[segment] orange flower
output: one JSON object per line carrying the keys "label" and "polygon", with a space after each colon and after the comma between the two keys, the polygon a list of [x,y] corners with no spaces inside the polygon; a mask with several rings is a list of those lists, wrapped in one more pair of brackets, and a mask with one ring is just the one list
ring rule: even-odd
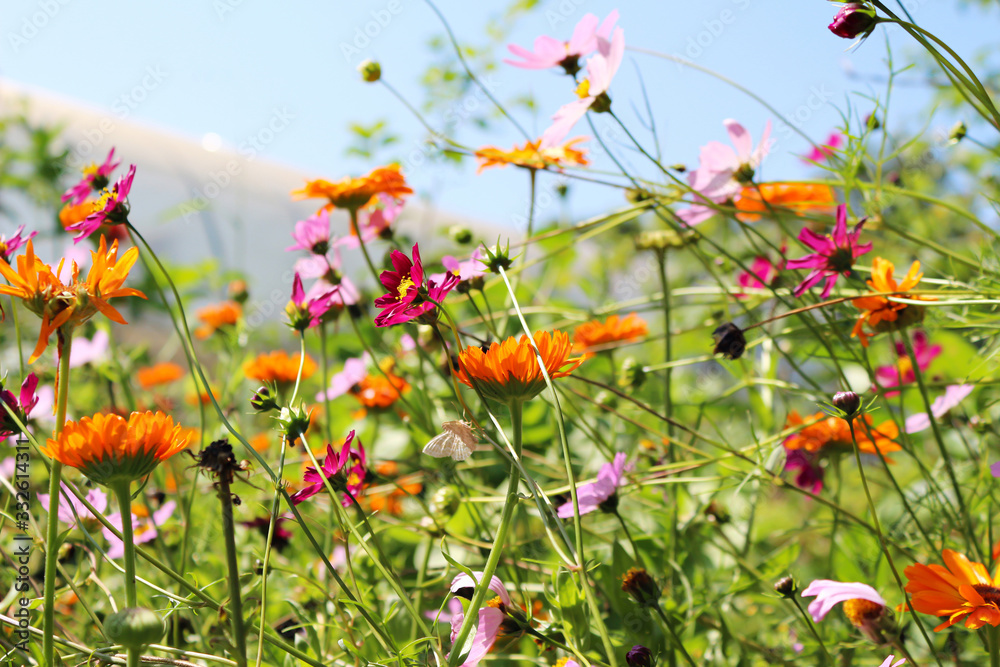
{"label": "orange flower", "polygon": [[398,164],[377,168],[367,175],[359,178],[346,177],[335,183],[322,179],[307,182],[304,188],[292,192],[292,199],[297,200],[315,198],[324,198],[330,200],[325,209],[338,208],[356,210],[374,204],[378,195],[384,195],[399,199],[414,192],[407,184]]}
{"label": "orange flower", "polygon": [[475,152],[475,156],[479,161],[477,174],[490,167],[501,167],[511,164],[529,169],[561,168],[568,165],[588,166],[589,162],[585,156],[587,151],[574,148],[575,145],[588,140],[584,137],[577,137],[560,146],[556,146],[543,149],[539,148],[541,140],[529,141],[522,146],[515,145],[511,150],[507,151],[491,146],[483,147]]}
{"label": "orange flower", "polygon": [[[863,325],[867,322],[869,326],[877,331],[889,331],[904,328],[909,325],[920,321],[923,317],[923,307],[893,302],[886,297],[877,295],[860,297],[852,300],[852,305],[863,311],[852,330],[852,337],[858,336],[863,346],[867,348],[869,335],[863,329]],[[880,257],[876,257],[873,262],[872,277],[866,282],[873,291],[884,293],[898,293],[898,296],[909,299],[936,300],[932,297],[915,296],[904,293],[917,285],[922,277],[919,261],[914,261],[902,282],[898,284],[894,278],[894,264]]]}
{"label": "orange flower", "polygon": [[196,315],[203,324],[194,331],[195,336],[201,339],[205,339],[224,326],[235,326],[242,315],[242,306],[234,301],[226,301],[221,303],[208,306],[199,310]]}
{"label": "orange flower", "polygon": [[46,446],[42,448],[43,453],[65,465],[77,468],[92,481],[103,484],[135,480],[148,474],[160,463],[187,447],[195,432],[183,428],[161,412],[132,412],[128,419],[114,414],[99,414],[66,423],[58,439],[48,439]]}
{"label": "orange flower", "polygon": [[302,365],[302,379],[307,379],[316,371],[317,365],[307,354],[303,361],[298,353],[293,357],[282,350],[259,355],[244,367],[244,371],[247,378],[263,382],[295,382],[301,361]]}
{"label": "orange flower", "polygon": [[[523,335],[518,339],[509,336],[503,343],[495,342],[485,351],[478,347],[468,347],[459,353],[457,379],[468,386],[473,387],[473,383],[485,396],[504,403],[527,400],[541,392],[546,386],[535,351],[527,336]],[[563,332],[536,331],[533,339],[537,346],[550,378],[554,379],[567,376],[583,362],[584,358],[570,358],[571,346],[568,335]]]}
{"label": "orange flower", "polygon": [[[823,450],[829,451],[836,448],[853,449],[850,428],[846,420],[839,417],[827,416],[822,411],[804,418],[795,411],[791,411],[786,421],[785,428],[791,428],[815,421],[815,422],[788,436],[783,443],[787,450],[803,449],[813,453]],[[855,436],[861,452],[872,454],[879,452],[883,454],[902,450],[900,445],[893,440],[899,436],[898,426],[892,421],[884,422],[876,428],[872,428],[872,420],[869,414],[854,419]],[[869,436],[869,430],[874,439]]]}
{"label": "orange flower", "polygon": [[612,315],[605,321],[593,320],[580,325],[574,330],[574,351],[581,350],[613,342],[630,340],[645,337],[648,333],[648,327],[646,322],[635,314],[631,313],[622,318],[617,315]]}
{"label": "orange flower", "polygon": [[138,250],[132,247],[118,260],[118,241],[114,241],[109,252],[105,239],[102,235],[98,251],[92,251],[92,265],[85,280],[79,280],[79,269],[73,261],[70,285],[63,284],[58,275],[62,268],[62,260],[55,271],[35,256],[32,241],[28,240],[25,254],[17,257],[17,271],[0,258],[0,272],[11,285],[0,285],[0,293],[23,299],[27,308],[43,319],[38,342],[28,362],[33,363],[46,349],[50,335],[65,326],[71,329],[85,322],[99,311],[114,322],[127,324],[121,314],[107,302],[110,298],[125,296],[138,296],[145,299],[145,295],[137,289],[121,287],[138,256]]}
{"label": "orange flower", "polygon": [[164,362],[151,366],[138,369],[136,375],[136,379],[144,390],[157,385],[171,383],[183,377],[185,372],[183,368],[177,364],[172,362]]}
{"label": "orange flower", "polygon": [[966,628],[977,629],[986,624],[996,627],[1000,624],[1000,573],[991,578],[983,564],[971,561],[963,554],[945,548],[942,553],[945,566],[916,564],[907,567],[904,572],[908,580],[905,590],[910,594],[911,606],[918,612],[948,618],[934,630],[940,631],[964,620]]}
{"label": "orange flower", "polygon": [[[268,449],[272,443],[272,436],[267,432],[262,432],[252,437],[249,441],[249,443],[254,450],[258,452],[262,452]],[[320,455],[321,456],[325,455],[325,448]]]}
{"label": "orange flower", "polygon": [[[395,480],[395,487],[387,493],[367,492],[366,497],[370,510],[386,512],[394,516],[400,516],[403,512],[402,498],[420,493],[423,489],[422,484],[411,477],[404,477]],[[381,476],[390,478],[398,475],[398,464],[394,461],[385,461],[376,465],[376,472]]]}
{"label": "orange flower", "polygon": [[83,221],[86,218],[93,212],[97,200],[89,199],[75,205],[71,204],[67,204],[63,206],[59,213],[59,218],[61,225],[65,228]]}
{"label": "orange flower", "polygon": [[359,383],[349,391],[366,409],[387,409],[398,400],[403,392],[409,391],[410,386],[404,379],[386,371],[387,377],[380,374],[371,374],[367,376]]}
{"label": "orange flower", "polygon": [[799,215],[810,213],[832,214],[836,205],[836,201],[832,190],[829,186],[818,184],[781,183],[762,183],[757,186],[744,187],[735,202],[735,208],[743,213],[737,213],[736,217],[743,222],[753,222],[759,220],[762,214],[772,210],[784,210]]}

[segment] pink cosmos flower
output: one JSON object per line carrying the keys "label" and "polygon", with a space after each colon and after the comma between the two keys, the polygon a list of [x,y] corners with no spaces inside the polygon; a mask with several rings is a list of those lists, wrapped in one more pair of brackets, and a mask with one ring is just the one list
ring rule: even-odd
{"label": "pink cosmos flower", "polygon": [[598,17],[589,13],[584,16],[576,26],[569,42],[564,42],[548,36],[540,36],[535,40],[533,52],[516,44],[508,44],[508,51],[523,60],[504,59],[507,64],[526,69],[547,69],[551,67],[562,67],[568,75],[574,76],[580,69],[579,60],[597,49],[599,39],[609,40],[619,15],[617,10],[613,10],[600,25]]}
{"label": "pink cosmos flower", "polygon": [[356,431],[352,430],[348,435],[338,454],[329,443],[327,447],[327,455],[321,465],[322,475],[312,466],[307,467],[302,480],[310,484],[291,496],[292,503],[297,505],[325,490],[324,478],[330,480],[332,488],[345,491],[341,504],[345,507],[350,507],[353,499],[362,489],[367,472],[365,450],[359,442],[356,450],[352,446]]}
{"label": "pink cosmos flower", "polygon": [[[501,603],[500,607],[486,606],[478,610],[478,622],[469,653],[461,667],[474,667],[483,659],[495,643],[506,615],[505,609],[513,606],[510,596],[501,580],[493,575],[488,586],[489,590],[498,596]],[[451,583],[450,590],[454,595],[468,599],[472,598],[474,589],[483,576],[483,572],[474,572],[475,579],[464,573],[457,576]],[[453,613],[451,620],[452,627],[451,640],[454,644],[464,619],[465,613]],[[458,647],[460,651],[464,647]]]}
{"label": "pink cosmos flower", "polygon": [[822,146],[814,146],[810,153],[803,160],[807,162],[822,162],[833,154],[843,143],[843,136],[836,132],[832,132],[829,136],[826,141]]}
{"label": "pink cosmos flower", "polygon": [[[884,388],[896,387],[902,384],[908,384],[915,381],[913,362],[907,354],[905,346],[902,342],[895,342],[895,349],[898,359],[896,364],[877,367],[875,372],[877,383]],[[919,330],[913,333],[913,339],[912,343],[916,362],[921,371],[926,371],[934,359],[941,354],[943,349],[941,345],[929,345],[927,334]],[[899,392],[886,392],[884,396],[889,397],[897,396]]]}
{"label": "pink cosmos flower", "polygon": [[334,375],[331,379],[330,386],[325,392],[321,392],[316,395],[316,401],[327,399],[332,400],[347,393],[356,385],[366,378],[368,374],[368,369],[371,359],[366,351],[360,358],[351,358],[346,360],[342,371]]}
{"label": "pink cosmos flower", "polygon": [[380,197],[380,206],[374,209],[360,211],[358,224],[360,237],[352,233],[337,239],[333,242],[334,247],[356,248],[360,246],[361,242],[368,243],[390,235],[390,228],[403,210],[403,202],[390,197]]}
{"label": "pink cosmos flower", "polygon": [[562,107],[552,116],[553,124],[543,133],[540,145],[541,149],[550,148],[560,144],[568,135],[577,122],[593,107],[595,111],[607,111],[610,107],[610,100],[607,95],[608,89],[623,60],[625,46],[623,29],[619,27],[615,29],[610,42],[604,39],[598,39],[598,53],[590,57],[587,62],[588,77],[578,85],[577,93],[580,98]]}
{"label": "pink cosmos flower", "polygon": [[91,340],[81,336],[74,338],[70,356],[69,368],[76,368],[88,364],[92,364],[107,360],[110,340],[107,331],[98,328]]}
{"label": "pink cosmos flower", "polygon": [[0,258],[10,264],[14,255],[28,240],[33,238],[38,232],[34,231],[22,238],[22,233],[24,229],[24,225],[20,225],[8,239],[4,234],[0,234]]}
{"label": "pink cosmos flower", "polygon": [[816,454],[803,449],[786,450],[785,470],[799,470],[794,481],[799,488],[808,490],[815,495],[822,491],[824,480],[824,471],[820,464],[819,458]]}
{"label": "pink cosmos flower", "polygon": [[[756,289],[769,287],[775,284],[781,271],[785,268],[785,261],[782,257],[777,264],[771,261],[769,257],[763,256],[757,256],[752,263],[749,271],[743,271],[737,277],[737,284],[743,289]],[[780,252],[783,257],[786,251],[786,245],[782,244]],[[744,298],[748,295],[742,293],[734,295],[738,298]]]}
{"label": "pink cosmos flower", "polygon": [[105,161],[100,165],[93,164],[84,169],[82,179],[62,195],[62,201],[69,201],[74,205],[83,203],[91,191],[100,191],[108,186],[110,173],[121,164],[113,160],[116,148],[112,147]]}
{"label": "pink cosmos flower", "polygon": [[[946,387],[945,393],[937,398],[931,405],[931,413],[935,419],[940,419],[969,395],[974,389],[976,385],[966,384],[954,385]],[[916,413],[905,420],[904,430],[909,434],[920,432],[930,427],[930,417],[925,413]]]}
{"label": "pink cosmos flower", "polygon": [[[150,516],[140,517],[132,512],[130,518],[132,523],[134,543],[139,544],[149,542],[158,536],[157,527],[163,525],[172,515],[176,506],[175,501],[167,501]],[[115,559],[124,555],[125,550],[124,543],[120,540],[108,529],[104,527],[103,534],[109,543],[107,554],[108,558]],[[108,521],[120,531],[123,525],[121,512],[106,517]]]}
{"label": "pink cosmos flower", "polygon": [[893,662],[895,655],[889,655],[885,660],[879,667],[900,667],[906,663],[906,659],[902,658],[895,662]]}
{"label": "pink cosmos flower", "polygon": [[316,255],[325,255],[330,248],[330,230],[329,211],[324,208],[311,217],[296,223],[292,235],[297,243],[286,248],[286,251],[305,250]]}
{"label": "pink cosmos flower", "polygon": [[[577,491],[577,498],[581,515],[600,509],[610,500],[615,505],[607,504],[612,511],[617,504],[617,487],[622,486],[625,467],[626,453],[620,452],[615,454],[613,462],[602,465],[595,482],[581,486]],[[574,503],[570,501],[558,507],[557,514],[560,518],[574,517]]]}
{"label": "pink cosmos flower", "polygon": [[858,239],[865,221],[859,221],[852,231],[847,232],[847,214],[846,205],[838,205],[836,222],[832,235],[821,236],[804,226],[797,239],[817,252],[801,258],[789,260],[785,267],[789,269],[799,269],[808,268],[813,269],[793,292],[797,298],[821,281],[826,281],[820,298],[827,299],[838,277],[849,274],[856,259],[861,255],[872,250],[872,243],[859,244]]}
{"label": "pink cosmos flower", "polygon": [[486,259],[486,254],[480,245],[473,253],[469,259],[461,261],[454,257],[449,255],[444,256],[441,261],[448,273],[441,273],[431,275],[429,279],[439,283],[443,283],[448,274],[453,274],[458,276],[459,282],[463,282],[473,278],[481,276],[487,273],[485,265],[482,260]]}
{"label": "pink cosmos flower", "polygon": [[95,205],[95,210],[82,221],[67,226],[67,231],[78,232],[73,242],[77,243],[96,231],[104,224],[114,225],[126,223],[129,207],[127,199],[131,189],[136,169],[135,165],[130,165],[128,172],[116,182],[112,190],[105,189],[102,196]]}
{"label": "pink cosmos flower", "polygon": [[9,457],[0,461],[0,477],[8,480],[9,481],[13,481],[17,470],[17,464],[14,457]]}
{"label": "pink cosmos flower", "polygon": [[[78,520],[89,523],[97,519],[76,496],[69,490],[67,482],[62,481],[57,511],[57,516],[60,521],[72,527],[77,525]],[[107,496],[99,488],[89,490],[84,497],[99,513],[103,514],[107,507]],[[50,512],[50,495],[39,493],[37,497],[42,507],[46,512]]]}
{"label": "pink cosmos flower", "polygon": [[749,132],[735,120],[729,119],[723,121],[731,140],[733,147],[714,141],[703,146],[699,158],[699,167],[688,175],[689,186],[695,191],[695,203],[690,207],[677,212],[678,217],[689,226],[696,225],[712,216],[714,212],[713,208],[697,202],[721,204],[736,197],[745,185],[751,182],[755,172],[768,154],[770,147],[771,121],[767,122],[759,144],[755,150]]}
{"label": "pink cosmos flower", "polygon": [[800,594],[804,597],[816,596],[816,600],[811,601],[808,607],[809,612],[815,622],[820,622],[836,604],[853,599],[859,599],[866,600],[885,607],[887,603],[874,588],[866,584],[853,582],[847,583],[823,579],[814,581]]}
{"label": "pink cosmos flower", "polygon": [[453,598],[448,601],[448,610],[441,612],[430,610],[424,612],[424,617],[439,623],[445,623],[450,625],[456,615],[464,615],[463,605],[457,598]]}
{"label": "pink cosmos flower", "polygon": [[[436,307],[434,302],[442,302],[446,296],[459,282],[459,277],[449,272],[441,283],[431,280],[425,281],[424,271],[419,253],[418,244],[414,244],[412,251],[412,260],[395,249],[390,255],[395,271],[383,271],[380,277],[383,286],[390,292],[375,300],[375,305],[383,311],[375,317],[374,323],[379,327],[391,326],[419,318],[425,320]],[[430,298],[425,298],[422,292]]]}
{"label": "pink cosmos flower", "polygon": [[[39,401],[36,391],[38,384],[38,378],[34,373],[30,373],[22,382],[19,394],[16,398],[11,391],[4,389],[0,386],[0,400],[6,404],[22,423],[26,424],[30,414]],[[0,439],[21,433],[21,429],[8,413],[6,409],[0,408]]]}
{"label": "pink cosmos flower", "polygon": [[322,317],[332,308],[332,302],[333,294],[340,289],[335,286],[310,298],[305,293],[300,275],[296,272],[293,284],[293,289],[291,297],[291,301],[295,309],[304,316],[308,314],[309,320],[306,328],[312,328],[318,326]]}

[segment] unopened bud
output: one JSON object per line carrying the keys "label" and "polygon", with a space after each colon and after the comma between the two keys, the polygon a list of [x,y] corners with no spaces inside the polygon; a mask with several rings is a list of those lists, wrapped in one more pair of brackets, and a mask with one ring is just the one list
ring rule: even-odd
{"label": "unopened bud", "polygon": [[467,227],[463,225],[453,225],[449,230],[449,234],[453,241],[463,245],[468,244],[472,241],[473,237],[472,231]]}
{"label": "unopened bud", "polygon": [[629,667],[654,667],[655,663],[650,649],[641,645],[635,645],[626,653],[626,661]]}
{"label": "unopened bud", "polygon": [[361,74],[364,81],[370,83],[377,82],[381,77],[381,67],[379,62],[368,59],[359,64],[358,70]]}
{"label": "unopened bud", "polygon": [[646,373],[641,363],[632,357],[628,357],[623,361],[618,381],[619,386],[625,388],[633,388],[638,389],[645,381],[646,377]]}
{"label": "unopened bud", "polygon": [[958,121],[951,129],[949,135],[949,143],[953,145],[958,143],[966,137],[967,133],[967,127],[964,121]]}
{"label": "unopened bud", "polygon": [[715,342],[715,346],[713,350],[713,354],[722,354],[724,358],[735,360],[740,358],[744,353],[746,346],[746,341],[745,336],[742,330],[732,322],[726,322],[714,330],[712,336]]}
{"label": "unopened bud", "polygon": [[661,596],[661,591],[653,579],[644,568],[630,568],[622,578],[622,589],[641,605],[650,606],[656,604]]}
{"label": "unopened bud", "polygon": [[155,643],[163,637],[164,631],[164,624],[157,614],[146,608],[135,607],[124,609],[109,616],[104,620],[104,629],[107,636],[112,641],[129,649],[137,650],[149,644]]}
{"label": "unopened bud", "polygon": [[251,406],[258,412],[268,412],[278,408],[274,393],[268,386],[260,386],[250,399]]}
{"label": "unopened bud", "polygon": [[787,576],[775,582],[774,587],[776,592],[786,598],[792,598],[797,593],[798,588],[791,576]]}
{"label": "unopened bud", "polygon": [[843,412],[849,418],[855,416],[860,409],[861,405],[861,398],[857,393],[850,391],[836,393],[833,397],[832,402],[835,407]]}

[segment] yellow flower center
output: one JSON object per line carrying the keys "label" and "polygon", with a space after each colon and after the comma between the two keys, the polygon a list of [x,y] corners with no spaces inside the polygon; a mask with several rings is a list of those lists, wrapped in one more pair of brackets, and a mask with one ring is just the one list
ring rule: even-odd
{"label": "yellow flower center", "polygon": [[575,92],[578,97],[582,99],[588,97],[589,97],[589,92],[590,84],[589,79],[583,79],[579,84]]}
{"label": "yellow flower center", "polygon": [[7,251],[7,243],[3,241],[0,241],[0,255],[5,255]]}
{"label": "yellow flower center", "polygon": [[397,298],[401,300],[405,297],[411,287],[415,287],[415,284],[411,277],[406,277],[401,280],[397,290],[398,294]]}
{"label": "yellow flower center", "polygon": [[361,480],[358,474],[353,472],[348,475],[347,482],[348,486],[356,486],[360,485]]}
{"label": "yellow flower center", "polygon": [[499,609],[502,611],[504,609],[504,605],[500,597],[497,596],[487,602],[486,605],[488,607]]}
{"label": "yellow flower center", "polygon": [[905,377],[913,372],[913,365],[911,359],[908,357],[903,357],[898,360],[897,364],[899,371],[901,377]]}
{"label": "yellow flower center", "polygon": [[104,189],[99,199],[94,202],[93,205],[92,212],[98,212],[104,210],[109,200],[111,199],[112,195],[111,191],[107,189]]}
{"label": "yellow flower center", "polygon": [[99,167],[96,163],[92,163],[83,169],[84,176],[88,176],[92,177],[98,173]]}
{"label": "yellow flower center", "polygon": [[843,606],[845,613],[852,624],[856,627],[862,627],[875,620],[882,614],[884,607],[877,603],[862,599],[852,599],[845,602]]}

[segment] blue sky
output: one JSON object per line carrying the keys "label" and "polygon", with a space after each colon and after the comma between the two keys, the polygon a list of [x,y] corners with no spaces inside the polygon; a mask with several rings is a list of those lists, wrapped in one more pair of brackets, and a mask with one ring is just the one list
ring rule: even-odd
{"label": "blue sky", "polygon": [[[257,0],[173,0],[169,3],[102,0],[8,0],[5,4],[0,75],[65,96],[143,124],[165,128],[197,139],[214,132],[233,148],[244,146],[279,114],[291,120],[261,150],[261,156],[331,179],[373,166],[345,157],[348,124],[385,118],[402,140],[397,156],[417,150],[425,134],[417,122],[383,87],[362,84],[354,68],[363,57],[378,58],[388,79],[415,105],[424,99],[418,80],[431,58],[427,43],[442,27],[423,0],[382,0],[268,3]],[[885,35],[894,46],[897,63],[911,60],[917,49],[899,28],[881,29],[855,52],[825,29],[837,7],[822,0],[705,0],[698,2],[658,1],[550,0],[518,24],[511,39],[528,47],[538,33],[567,39],[576,21],[587,11],[603,16],[617,6],[628,44],[687,57],[749,87],[816,141],[825,139],[853,91],[881,95],[885,69]],[[699,145],[726,137],[721,122],[729,116],[741,120],[756,138],[772,114],[743,94],[704,75],[655,58],[630,52],[611,90],[615,110],[640,138],[649,139],[634,111],[643,107],[637,65],[653,105],[665,163],[696,165]],[[472,161],[460,168],[415,166],[407,173],[419,192],[449,211],[507,225],[525,210],[527,178],[514,170],[493,170],[477,177]],[[904,0],[918,22],[971,58],[977,47],[996,38],[997,14],[959,9],[954,1]],[[501,100],[531,92],[539,104],[535,117],[519,111],[518,119],[529,131],[542,132],[550,114],[573,96],[569,80],[556,74],[503,66],[488,79]],[[505,1],[440,0],[439,6],[460,38],[483,44],[485,23],[505,9]],[[779,143],[765,167],[767,178],[796,178],[810,173],[796,156],[809,150],[805,141],[793,135],[774,118]],[[486,103],[471,97],[454,101],[456,137],[470,145],[510,145],[521,136],[502,120],[486,135],[462,119],[462,109]],[[575,185],[571,215],[581,219],[622,203],[621,192],[606,187]],[[894,112],[902,127],[919,128],[928,94],[920,85],[900,86]],[[642,164],[632,152],[617,149],[630,166]],[[943,118],[932,127],[951,125],[952,118]],[[612,121],[598,116],[599,128]]]}

